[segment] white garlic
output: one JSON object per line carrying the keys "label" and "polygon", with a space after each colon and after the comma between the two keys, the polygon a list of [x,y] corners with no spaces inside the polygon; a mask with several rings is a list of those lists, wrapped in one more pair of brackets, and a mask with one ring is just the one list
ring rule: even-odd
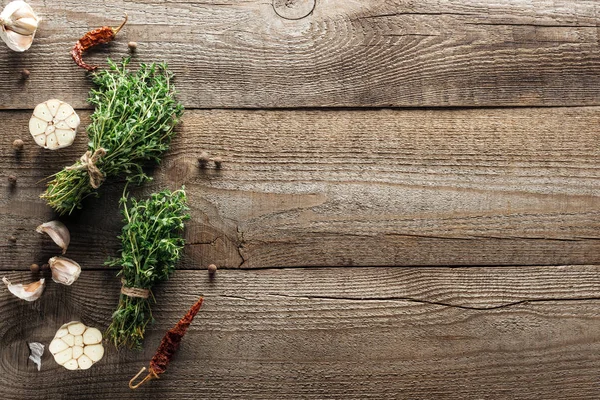
{"label": "white garlic", "polygon": [[77,129],[80,123],[80,119],[73,107],[66,103],[56,99],[52,99],[37,105],[29,122],[29,130],[38,145],[47,149],[54,150],[70,146],[74,141]]}
{"label": "white garlic", "polygon": [[54,282],[66,285],[72,285],[78,278],[81,272],[81,268],[78,263],[70,259],[65,257],[58,256],[50,259],[49,264],[52,274],[52,278]]}
{"label": "white garlic", "polygon": [[[102,334],[97,328],[88,327],[81,322],[73,321],[60,327],[49,346],[49,350],[53,355],[56,362],[69,370],[75,370],[79,369],[84,370],[89,368],[95,363],[101,360],[104,354],[104,348],[102,344]],[[68,334],[63,333],[68,331]]]}
{"label": "white garlic", "polygon": [[22,1],[11,1],[0,14],[0,37],[7,45],[10,49],[19,52],[23,52],[30,48],[36,33],[40,19],[26,2]]}
{"label": "white garlic", "polygon": [[62,222],[58,221],[51,221],[40,225],[35,229],[39,233],[44,233],[48,234],[53,241],[60,247],[63,249],[62,254],[65,254],[69,245],[70,241],[70,233],[68,229]]}
{"label": "white garlic", "polygon": [[41,295],[44,289],[45,285],[45,279],[43,278],[36,282],[31,283],[27,285],[19,284],[13,284],[5,277],[3,277],[2,280],[7,287],[10,292],[16,296],[24,300],[29,301],[34,301],[38,299]]}

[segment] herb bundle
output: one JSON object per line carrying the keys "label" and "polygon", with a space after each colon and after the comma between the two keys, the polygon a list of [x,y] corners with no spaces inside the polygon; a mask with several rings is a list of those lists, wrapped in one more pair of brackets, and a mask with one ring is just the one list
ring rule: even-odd
{"label": "herb bundle", "polygon": [[106,177],[125,175],[129,181],[141,183],[151,178],[143,172],[143,166],[152,161],[158,163],[162,154],[167,150],[175,133],[174,128],[183,112],[183,107],[175,98],[176,93],[172,84],[173,74],[167,70],[166,64],[142,64],[137,72],[132,72],[126,69],[130,59],[124,59],[120,65],[108,59],[109,69],[94,73],[92,79],[97,88],[91,90],[88,101],[96,108],[91,117],[91,122],[87,129],[89,140],[88,146],[89,150],[77,163],[53,175],[46,191],[41,197],[61,215],[70,214],[75,208],[80,208],[83,199],[94,193]]}
{"label": "herb bundle", "polygon": [[113,314],[113,319],[106,336],[118,347],[123,346],[134,348],[141,348],[146,326],[153,320],[150,301],[152,287],[158,283],[167,280],[174,270],[176,264],[181,256],[185,241],[181,235],[185,220],[189,219],[186,195],[183,189],[172,192],[168,190],[153,194],[146,200],[129,199],[124,195],[121,201],[125,225],[119,238],[122,242],[121,254],[119,258],[107,261],[106,265],[122,268],[118,274],[121,278],[123,285],[117,310]]}

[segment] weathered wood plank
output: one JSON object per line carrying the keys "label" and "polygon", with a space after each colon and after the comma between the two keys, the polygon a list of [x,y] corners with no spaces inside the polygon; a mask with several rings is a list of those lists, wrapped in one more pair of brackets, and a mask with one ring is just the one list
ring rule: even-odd
{"label": "weathered wood plank", "polygon": [[[108,54],[117,59],[128,54],[126,44],[130,39],[140,42],[134,61],[148,62],[167,60],[177,75],[182,100],[188,108],[412,106],[600,105],[600,59],[598,31],[598,9],[596,0],[527,2],[510,0],[410,1],[318,1],[311,15],[297,20],[285,19],[276,12],[271,1],[153,1],[123,2],[110,0],[94,3],[71,0],[46,1],[32,0],[32,4],[44,19],[33,47],[23,55],[5,50],[0,53],[0,108],[31,108],[40,102],[58,96],[78,107],[85,107],[89,83],[82,70],[76,68],[69,55],[70,48],[88,29],[120,21],[125,10],[129,13],[131,22],[110,47],[87,57],[92,62],[101,63]],[[21,81],[20,68],[29,68],[32,77],[26,82]],[[288,2],[288,7],[307,2]]]}
{"label": "weathered wood plank", "polygon": [[[145,187],[145,192],[186,184],[193,213],[186,236],[190,244],[182,267],[195,268],[214,262],[223,267],[378,265],[545,265],[600,263],[600,157],[599,108],[584,108],[427,111],[195,111],[186,113],[179,135],[161,167],[156,170],[154,184]],[[39,149],[29,140],[24,154],[16,157],[10,145],[15,137],[24,137],[29,112],[4,112],[5,132],[16,132],[0,136],[0,179],[4,187],[0,205],[0,268],[20,268],[56,255],[56,246],[33,229],[53,214],[38,197],[45,185],[39,181],[84,153],[86,137],[80,133],[73,147],[54,153]],[[91,199],[82,213],[67,220],[74,234],[70,254],[88,267],[97,267],[118,249],[117,237],[121,224],[117,209],[122,183],[105,184],[100,199]],[[199,169],[196,156],[204,150],[224,158],[223,169]],[[16,190],[9,189],[6,177],[11,173],[19,176]],[[16,245],[7,239],[12,234],[18,239]]]}
{"label": "weathered wood plank", "polygon": [[[464,399],[484,398],[537,399],[543,398],[582,399],[598,398],[597,372],[600,365],[600,278],[597,265],[536,268],[397,268],[291,269],[251,271],[219,271],[212,282],[203,271],[178,271],[171,280],[157,289],[156,325],[149,330],[144,352],[117,352],[110,347],[103,361],[87,371],[71,373],[56,365],[48,352],[44,355],[41,373],[28,360],[27,341],[40,341],[47,344],[60,324],[76,319],[100,328],[106,327],[118,295],[118,280],[112,272],[86,271],[71,288],[50,283],[41,302],[26,305],[3,289],[0,293],[3,322],[0,326],[0,381],[4,399],[37,399],[42,394],[52,399],[151,398],[158,395],[174,399],[332,399],[419,398]],[[206,297],[205,305],[185,338],[180,351],[162,379],[132,393],[126,383],[148,361],[163,334],[202,292]],[[9,273],[14,281],[31,279],[29,273]]]}

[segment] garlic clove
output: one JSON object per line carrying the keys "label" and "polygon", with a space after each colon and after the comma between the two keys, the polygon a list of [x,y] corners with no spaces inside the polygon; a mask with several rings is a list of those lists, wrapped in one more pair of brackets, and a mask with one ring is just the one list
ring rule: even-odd
{"label": "garlic clove", "polygon": [[96,345],[91,345],[84,347],[84,354],[88,356],[92,361],[96,362],[100,360],[103,356],[104,354],[104,349],[102,345],[100,344],[94,344]]}
{"label": "garlic clove", "polygon": [[69,332],[73,335],[82,335],[86,329],[86,327],[83,323],[79,322],[76,322],[69,324],[68,328]]}
{"label": "garlic clove", "polygon": [[48,234],[53,241],[60,247],[63,249],[62,253],[65,254],[70,243],[70,233],[68,229],[62,222],[58,221],[51,221],[42,224],[35,229],[39,233],[44,233]]}
{"label": "garlic clove", "polygon": [[13,31],[0,28],[0,37],[8,46],[12,51],[22,52],[26,50],[32,45],[33,37],[21,35]]}
{"label": "garlic clove", "polygon": [[59,145],[58,140],[54,132],[51,133],[46,135],[46,148],[50,150],[55,150],[60,148]]}
{"label": "garlic clove", "polygon": [[[60,327],[49,347],[50,352],[52,353],[56,362],[61,365],[70,370],[81,369],[87,369],[102,358],[104,354],[104,348],[102,344],[102,334],[98,329],[86,326],[82,323],[77,321],[72,321]],[[93,344],[86,344],[83,342],[97,342]],[[64,331],[69,332],[64,335]],[[61,338],[56,337],[61,334]]]}
{"label": "garlic clove", "polygon": [[57,99],[51,99],[36,106],[32,117],[29,124],[30,132],[38,145],[47,149],[54,150],[70,146],[74,141],[77,129],[80,123],[80,119],[73,107],[68,104]]}
{"label": "garlic clove", "polygon": [[44,134],[38,136],[34,136],[34,138],[37,144],[42,147],[45,147],[46,141],[46,135]]}
{"label": "garlic clove", "polygon": [[83,355],[82,356],[78,358],[77,362],[79,366],[79,369],[84,370],[88,369],[95,363],[88,357],[89,356]]}
{"label": "garlic clove", "polygon": [[72,358],[70,360],[63,364],[64,367],[69,370],[77,370],[79,367],[78,361],[77,360]]}
{"label": "garlic clove", "polygon": [[[81,272],[81,268],[79,264],[72,260],[65,257],[58,256],[50,259],[49,261],[49,265],[52,272],[52,278],[54,282],[66,285],[70,285],[74,283],[78,278]],[[83,329],[80,333],[73,333],[69,326],[69,332],[74,335],[78,335],[83,333]]]}
{"label": "garlic clove", "polygon": [[48,348],[50,352],[54,354],[65,350],[70,347],[67,343],[60,339],[56,338],[50,343],[49,348]]}
{"label": "garlic clove", "polygon": [[83,347],[81,346],[73,346],[73,359],[78,359],[82,354],[83,356]]}
{"label": "garlic clove", "polygon": [[52,116],[53,117],[55,117],[59,108],[60,107],[62,102],[60,100],[56,99],[51,99],[45,102],[45,103],[48,108],[49,109]]}
{"label": "garlic clove", "polygon": [[35,136],[44,134],[46,131],[47,126],[47,122],[37,117],[33,116],[29,122],[29,126],[30,132],[35,138]]}
{"label": "garlic clove", "polygon": [[55,354],[54,355],[55,360],[58,364],[63,365],[68,361],[72,359],[72,354],[73,352],[71,347],[68,347],[68,348]]}
{"label": "garlic clove", "polygon": [[21,299],[31,302],[37,300],[41,295],[44,289],[45,285],[45,279],[41,279],[38,281],[31,283],[27,285],[19,284],[13,284],[5,277],[3,277],[2,281],[7,286],[9,291],[13,294]]}
{"label": "garlic clove", "polygon": [[56,116],[57,120],[61,121],[64,120],[74,114],[74,109],[70,105],[66,103],[62,103],[57,111]]}
{"label": "garlic clove", "polygon": [[98,329],[94,328],[89,328],[84,332],[83,337],[83,343],[87,345],[90,345],[100,343],[102,340],[102,334]]}
{"label": "garlic clove", "polygon": [[52,121],[53,117],[53,116],[47,104],[45,103],[39,103],[35,108],[33,114],[36,117],[44,121],[48,122]]}
{"label": "garlic clove", "polygon": [[80,119],[78,115],[74,112],[73,113],[73,114],[69,116],[64,120],[69,127],[73,129],[76,129],[80,124]]}
{"label": "garlic clove", "polygon": [[66,130],[70,130],[70,128],[66,121],[58,121],[54,126],[55,129],[57,130],[61,129]]}
{"label": "garlic clove", "polygon": [[11,16],[15,19],[28,18],[34,18],[35,14],[30,6],[26,2],[22,1],[14,1],[7,6],[3,12],[9,11]]}
{"label": "garlic clove", "polygon": [[70,334],[69,334],[60,339],[64,342],[70,347],[72,347],[75,345],[74,340],[74,336]]}
{"label": "garlic clove", "polygon": [[65,328],[67,327],[61,327],[57,332],[55,336],[55,338],[61,338],[66,335],[69,334],[67,329]]}
{"label": "garlic clove", "polygon": [[[38,21],[33,18],[20,18],[11,25],[10,30],[23,36],[27,37],[32,30],[36,30],[38,26]],[[30,40],[33,40],[32,36]]]}
{"label": "garlic clove", "polygon": [[72,130],[56,129],[55,134],[57,138],[57,141],[60,147],[67,147],[72,141]]}

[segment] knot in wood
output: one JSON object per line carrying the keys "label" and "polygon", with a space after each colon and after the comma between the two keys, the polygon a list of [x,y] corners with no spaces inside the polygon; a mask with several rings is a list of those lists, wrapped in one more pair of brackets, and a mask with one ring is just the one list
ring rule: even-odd
{"label": "knot in wood", "polygon": [[276,13],[281,17],[285,19],[292,20],[298,20],[306,17],[311,14],[314,9],[316,4],[316,0],[273,0],[273,6]]}

